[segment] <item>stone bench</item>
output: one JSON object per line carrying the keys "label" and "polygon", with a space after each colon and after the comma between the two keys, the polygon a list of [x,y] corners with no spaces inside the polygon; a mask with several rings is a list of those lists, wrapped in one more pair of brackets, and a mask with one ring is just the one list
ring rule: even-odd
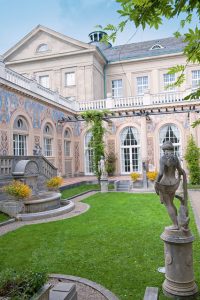
{"label": "stone bench", "polygon": [[147,287],[145,291],[145,294],[143,300],[158,300],[158,288],[152,287]]}
{"label": "stone bench", "polygon": [[61,282],[57,284],[50,290],[49,299],[50,300],[77,300],[77,295],[76,288],[75,284],[71,283],[67,283]]}

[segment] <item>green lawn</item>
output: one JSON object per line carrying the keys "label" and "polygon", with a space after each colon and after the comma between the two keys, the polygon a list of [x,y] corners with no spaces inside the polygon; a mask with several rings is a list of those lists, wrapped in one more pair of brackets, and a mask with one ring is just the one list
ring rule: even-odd
{"label": "green lawn", "polygon": [[[83,277],[101,284],[120,297],[120,299],[139,300],[143,299],[146,286],[153,286],[161,288],[162,283],[164,279],[164,275],[157,272],[157,268],[164,265],[163,250],[163,243],[160,238],[160,236],[165,226],[170,224],[170,222],[164,206],[161,205],[157,196],[153,194],[108,193],[103,194],[99,193],[84,200],[92,207],[87,212],[76,217],[55,222],[34,225],[30,225],[9,233],[0,238],[0,269],[13,268],[16,270],[22,270],[28,268],[39,271],[46,268],[49,273],[55,273],[68,274]],[[199,237],[194,222],[193,216],[191,214],[191,227],[196,239],[194,243],[194,254],[195,276],[200,287],[200,250]],[[160,300],[166,299],[162,294]]]}
{"label": "green lawn", "polygon": [[0,223],[5,221],[9,219],[11,218],[7,215],[5,215],[5,214],[0,212]]}
{"label": "green lawn", "polygon": [[[100,185],[98,184],[81,184],[81,185],[73,187],[70,188],[63,191],[62,194],[62,199],[66,199],[70,197],[74,196],[87,191],[96,190],[100,190]],[[113,189],[114,187],[114,185],[113,184],[109,184],[109,189]]]}

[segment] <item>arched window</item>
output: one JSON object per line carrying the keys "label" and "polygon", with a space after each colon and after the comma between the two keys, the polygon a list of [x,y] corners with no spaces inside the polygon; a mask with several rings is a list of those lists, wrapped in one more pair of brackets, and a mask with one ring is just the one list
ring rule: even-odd
{"label": "arched window", "polygon": [[178,127],[174,124],[168,124],[163,126],[162,126],[160,130],[159,136],[160,146],[160,153],[162,156],[162,150],[161,148],[164,142],[169,141],[170,141],[173,143],[174,147],[174,152],[179,158],[181,155],[181,150],[180,133]]}
{"label": "arched window", "polygon": [[70,147],[71,149],[71,134],[69,130],[67,128],[64,133],[64,156],[70,156],[71,152],[70,149],[71,151]]}
{"label": "arched window", "polygon": [[23,116],[19,116],[15,119],[13,129],[13,155],[19,156],[23,156],[27,155],[27,149],[28,131],[28,124],[24,117]]}
{"label": "arched window", "polygon": [[43,138],[44,148],[44,152],[43,150],[44,156],[50,157],[53,156],[53,129],[51,125],[52,124],[47,123],[44,128],[43,132],[44,140]]}
{"label": "arched window", "polygon": [[141,170],[140,148],[140,142],[138,130],[134,127],[127,127],[121,132],[120,137],[121,157],[121,166],[122,174],[134,172],[137,172]]}
{"label": "arched window", "polygon": [[43,52],[48,51],[48,45],[44,43],[42,44],[40,44],[37,48],[36,52]]}
{"label": "arched window", "polygon": [[93,173],[93,150],[90,144],[92,137],[92,136],[91,132],[88,132],[85,136],[84,145],[85,161],[85,174],[88,175],[92,175]]}

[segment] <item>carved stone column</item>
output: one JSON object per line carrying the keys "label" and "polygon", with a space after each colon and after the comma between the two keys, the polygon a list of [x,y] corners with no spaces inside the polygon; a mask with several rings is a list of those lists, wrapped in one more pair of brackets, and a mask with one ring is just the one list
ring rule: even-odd
{"label": "carved stone column", "polygon": [[194,280],[193,266],[192,247],[192,243],[194,238],[190,231],[185,232],[181,230],[172,230],[166,227],[165,230],[161,236],[161,238],[164,242],[165,262],[165,280],[163,284],[163,291],[166,296],[173,297],[185,297],[185,299],[189,299],[197,293],[198,289],[196,284]]}

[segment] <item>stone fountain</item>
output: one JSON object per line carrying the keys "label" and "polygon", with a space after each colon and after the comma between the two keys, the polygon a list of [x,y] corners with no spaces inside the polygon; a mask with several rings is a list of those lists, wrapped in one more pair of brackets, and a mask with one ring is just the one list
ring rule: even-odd
{"label": "stone fountain", "polygon": [[0,202],[0,210],[5,213],[19,220],[29,220],[40,219],[48,217],[55,216],[68,212],[74,208],[74,203],[70,201],[65,201],[65,206],[61,200],[61,193],[57,191],[48,191],[45,183],[45,179],[42,175],[40,165],[39,167],[40,160],[34,159],[21,159],[16,163],[12,172],[12,176],[14,180],[18,180],[29,186],[32,190],[32,195],[29,199],[21,201],[16,201],[13,199],[9,199]]}

